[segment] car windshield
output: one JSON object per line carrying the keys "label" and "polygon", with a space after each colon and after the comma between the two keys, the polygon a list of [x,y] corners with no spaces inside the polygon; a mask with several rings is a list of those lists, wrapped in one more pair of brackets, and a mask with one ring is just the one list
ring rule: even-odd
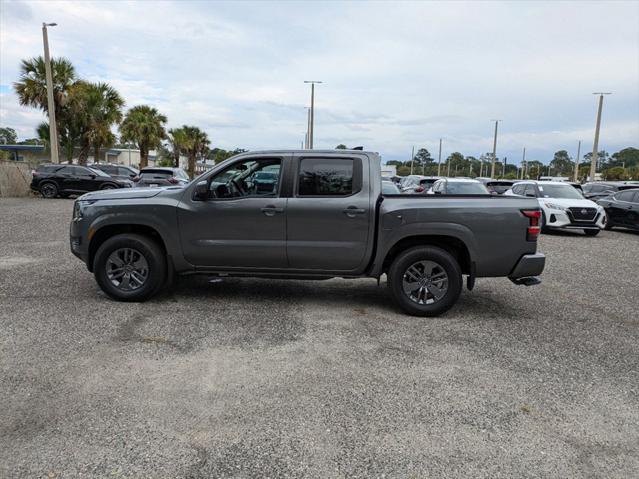
{"label": "car windshield", "polygon": [[255,180],[262,181],[277,181],[278,177],[278,174],[274,172],[267,172],[263,171],[261,172],[257,172],[255,175]]}
{"label": "car windshield", "polygon": [[400,194],[400,192],[397,186],[393,183],[389,181],[382,181],[382,194],[390,195],[391,194]]}
{"label": "car windshield", "polygon": [[476,195],[490,194],[486,188],[483,184],[479,183],[469,182],[448,182],[446,189],[447,194]]}
{"label": "car windshield", "polygon": [[500,194],[502,194],[512,187],[512,182],[490,182],[486,184],[488,190]]}
{"label": "car windshield", "polygon": [[580,191],[568,184],[564,185],[552,184],[537,184],[543,198],[549,198],[579,199],[584,198]]}
{"label": "car windshield", "polygon": [[109,175],[97,168],[87,168],[90,170],[98,176],[107,177],[109,177]]}

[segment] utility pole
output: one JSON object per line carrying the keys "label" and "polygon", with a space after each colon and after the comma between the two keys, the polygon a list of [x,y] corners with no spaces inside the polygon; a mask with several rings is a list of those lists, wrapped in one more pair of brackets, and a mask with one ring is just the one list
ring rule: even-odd
{"label": "utility pole", "polygon": [[579,140],[578,143],[577,158],[576,156],[574,175],[574,181],[577,182],[578,180],[578,174],[580,159],[580,154],[581,140]]}
{"label": "utility pole", "polygon": [[304,83],[311,83],[311,102],[310,111],[309,132],[309,149],[313,149],[314,139],[314,85],[323,83],[322,81],[318,81],[312,80],[314,81],[304,81]]}
{"label": "utility pole", "polygon": [[438,165],[438,171],[437,175],[440,176],[441,174],[441,161],[442,143],[442,138],[440,138],[439,143]]}
{"label": "utility pole", "polygon": [[447,158],[446,163],[447,161],[447,177],[450,177],[450,158],[451,157]]}
{"label": "utility pole", "polygon": [[599,95],[599,100],[597,117],[592,157],[591,159],[590,178],[590,182],[595,180],[597,160],[598,158],[598,147],[600,130],[601,118],[603,102],[604,95],[609,95],[612,93],[600,92],[595,92],[594,95]]}
{"label": "utility pole", "polygon": [[522,161],[522,180],[525,179],[524,176],[525,167],[526,163],[526,149],[524,146],[523,150]]}
{"label": "utility pole", "polygon": [[491,178],[495,178],[495,170],[496,152],[497,136],[498,128],[498,124],[500,120],[491,120],[496,122],[495,123],[494,138],[492,156],[492,161]]}
{"label": "utility pole", "polygon": [[56,126],[55,105],[53,87],[53,83],[50,59],[47,26],[56,26],[56,23],[43,23],[42,26],[44,50],[45,69],[47,89],[48,110],[50,137],[49,141],[50,145],[51,163],[59,163],[57,130]]}
{"label": "utility pole", "polygon": [[307,130],[305,136],[305,140],[304,149],[309,149],[310,133],[311,122],[310,107],[304,107],[307,111]]}
{"label": "utility pole", "polygon": [[410,174],[413,175],[413,171],[414,157],[414,146],[412,147],[411,162],[411,167]]}

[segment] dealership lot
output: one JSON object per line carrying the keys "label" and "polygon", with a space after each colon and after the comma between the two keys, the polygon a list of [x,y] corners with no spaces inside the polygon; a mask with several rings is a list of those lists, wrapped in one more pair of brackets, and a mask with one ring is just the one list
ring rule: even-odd
{"label": "dealership lot", "polygon": [[0,477],[185,477],[270,476],[366,477],[377,476],[520,477],[567,476],[639,477],[639,323],[638,306],[639,234],[608,230],[591,239],[577,233],[542,235],[539,249],[548,256],[542,284],[528,289],[503,280],[479,279],[475,291],[463,293],[458,305],[442,318],[422,319],[405,316],[392,306],[385,287],[372,280],[335,280],[313,282],[231,279],[215,282],[203,277],[181,278],[173,295],[142,304],[117,303],[104,296],[83,264],[68,252],[68,231],[72,200],[0,199]]}

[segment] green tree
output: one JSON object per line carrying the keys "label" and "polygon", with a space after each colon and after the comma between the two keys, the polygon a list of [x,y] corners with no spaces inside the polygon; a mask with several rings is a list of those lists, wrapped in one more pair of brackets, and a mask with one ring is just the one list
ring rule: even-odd
{"label": "green tree", "polygon": [[198,127],[184,125],[182,128],[185,134],[186,142],[184,146],[188,159],[188,173],[191,179],[195,176],[195,171],[196,161],[198,157],[200,158],[205,157],[207,152],[210,141],[207,134]]}
{"label": "green tree", "polygon": [[639,167],[639,149],[633,147],[629,147],[623,149],[618,152],[614,153],[611,157],[610,166],[623,166],[626,168]]}
{"label": "green tree", "polygon": [[180,156],[185,153],[188,142],[187,134],[183,128],[173,128],[168,131],[168,135],[167,137],[169,146],[173,160],[173,167],[179,167]]}
{"label": "green tree", "polygon": [[621,180],[625,180],[629,179],[626,173],[624,168],[617,166],[619,167],[614,167],[606,169],[602,172],[602,176],[604,180],[611,181]]}
{"label": "green tree", "polygon": [[17,144],[17,135],[16,131],[12,128],[8,127],[2,127],[0,130],[0,143],[5,144]]}
{"label": "green tree", "polygon": [[571,176],[574,172],[574,163],[566,150],[560,150],[556,152],[555,151],[553,159],[550,163],[550,166],[557,176]]}
{"label": "green tree", "polygon": [[148,164],[148,160],[149,150],[159,147],[166,134],[164,126],[167,121],[166,117],[158,112],[155,108],[145,105],[139,105],[130,109],[125,116],[120,126],[121,141],[125,142],[130,141],[135,143],[140,151],[140,168],[145,168]]}
{"label": "green tree", "polygon": [[[19,80],[13,86],[21,105],[38,108],[48,114],[48,105],[44,57],[39,56],[21,62]],[[65,132],[64,124],[69,120],[69,112],[66,108],[70,91],[76,80],[75,70],[70,61],[64,58],[51,58],[51,64],[56,123],[59,137]]]}

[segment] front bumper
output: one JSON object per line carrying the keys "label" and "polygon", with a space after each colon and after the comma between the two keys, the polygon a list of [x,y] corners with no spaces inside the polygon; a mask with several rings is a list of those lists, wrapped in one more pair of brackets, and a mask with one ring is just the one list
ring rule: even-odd
{"label": "front bumper", "polygon": [[569,211],[553,209],[545,209],[546,222],[544,226],[547,228],[556,229],[577,229],[581,230],[586,229],[593,229],[591,230],[602,229],[605,227],[605,211],[598,211],[594,219],[589,221],[581,220],[575,220]]}
{"label": "front bumper", "polygon": [[527,254],[522,256],[509,275],[508,278],[514,280],[522,278],[533,277],[540,275],[543,271],[545,264],[545,255],[541,253],[535,253],[533,254]]}

